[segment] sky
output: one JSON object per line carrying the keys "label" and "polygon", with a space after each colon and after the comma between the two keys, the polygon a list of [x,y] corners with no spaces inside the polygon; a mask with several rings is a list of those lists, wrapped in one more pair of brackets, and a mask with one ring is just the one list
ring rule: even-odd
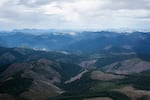
{"label": "sky", "polygon": [[27,28],[31,29],[33,28],[40,29],[118,29],[125,28],[129,29],[140,30],[145,29],[150,31],[150,0],[0,0],[0,30],[4,30],[21,29]]}

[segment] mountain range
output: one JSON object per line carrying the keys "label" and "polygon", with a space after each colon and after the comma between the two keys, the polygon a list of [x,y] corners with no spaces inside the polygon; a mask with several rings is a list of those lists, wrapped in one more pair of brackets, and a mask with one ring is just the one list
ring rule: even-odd
{"label": "mountain range", "polygon": [[101,31],[65,31],[47,30],[43,31],[27,30],[17,30],[9,32],[0,32],[0,100],[98,100],[150,100],[150,57],[150,32],[134,32],[130,33],[126,32],[119,33],[115,32]]}
{"label": "mountain range", "polygon": [[[43,31],[46,33],[41,34],[36,31],[32,30],[32,34],[28,33],[25,32],[27,31],[20,31],[4,32],[2,33],[1,31],[0,40],[0,44],[1,46],[10,47],[17,47],[30,48],[40,50],[56,50],[60,51],[60,50],[64,51],[77,52],[83,52],[102,51],[108,51],[108,52],[112,51],[116,52],[131,51],[139,52],[144,53],[149,53],[150,48],[148,46],[150,42],[149,41],[150,36],[149,32],[143,32],[123,33],[119,33],[103,31],[97,32],[90,32],[86,31],[76,32],[68,31],[70,32],[57,32],[49,31],[51,32]],[[40,35],[35,35],[35,34],[39,34]],[[90,40],[90,44],[88,43]],[[147,49],[142,49],[145,48]]]}

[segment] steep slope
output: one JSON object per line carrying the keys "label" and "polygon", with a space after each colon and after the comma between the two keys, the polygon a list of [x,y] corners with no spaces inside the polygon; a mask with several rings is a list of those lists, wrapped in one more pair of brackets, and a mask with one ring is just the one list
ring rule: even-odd
{"label": "steep slope", "polygon": [[[49,97],[58,95],[62,93],[63,91],[60,87],[65,81],[70,79],[70,78],[75,76],[79,73],[81,72],[82,68],[76,64],[75,65],[76,59],[75,61],[76,56],[61,53],[53,52],[33,51],[35,50],[16,48],[2,48],[1,46],[0,55],[1,61],[3,65],[3,66],[0,67],[1,71],[0,78],[0,93],[10,95],[10,97],[13,96],[13,98],[23,99],[32,100],[44,100]],[[75,63],[71,62],[74,60],[74,62]]]}
{"label": "steep slope", "polygon": [[[57,62],[45,59],[39,59],[39,60],[31,62],[23,63],[18,63],[10,65],[0,76],[1,78],[0,92],[4,93],[8,93],[14,95],[18,95],[23,98],[26,98],[30,100],[32,99],[39,100],[43,100],[51,96],[55,96],[63,92],[63,90],[59,88],[59,84],[60,85],[65,81],[79,73],[81,69],[79,66],[71,64],[66,64],[63,66],[62,67],[61,62]],[[21,85],[26,84],[26,81],[19,86],[23,87],[19,91],[19,87],[17,85],[16,88],[18,88],[17,92],[16,91],[17,90],[13,89],[15,86],[14,84],[14,87],[8,86],[5,84],[8,83],[9,85],[9,81],[19,81],[19,80],[23,82],[23,80],[32,80],[29,84],[28,86],[24,87]],[[36,96],[40,93],[39,97]],[[14,94],[15,92],[16,92],[16,94]],[[70,70],[71,69],[73,70]],[[4,87],[5,86],[7,87]]]}

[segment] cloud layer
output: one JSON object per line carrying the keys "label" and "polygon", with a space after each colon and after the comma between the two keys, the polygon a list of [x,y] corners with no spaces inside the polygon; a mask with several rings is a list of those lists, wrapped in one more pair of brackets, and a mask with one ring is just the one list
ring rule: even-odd
{"label": "cloud layer", "polygon": [[148,0],[0,0],[0,26],[1,30],[6,29],[28,28],[53,28],[78,29],[97,28],[95,29],[114,28],[120,28],[141,29],[150,29],[150,1]]}

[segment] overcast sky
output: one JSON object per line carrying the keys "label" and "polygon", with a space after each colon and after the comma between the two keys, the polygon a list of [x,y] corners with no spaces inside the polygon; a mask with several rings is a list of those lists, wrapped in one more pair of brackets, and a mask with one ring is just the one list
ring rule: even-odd
{"label": "overcast sky", "polygon": [[80,29],[95,28],[99,29],[112,28],[119,28],[142,29],[149,29],[150,31],[150,0],[0,0],[0,30],[19,29],[24,28],[28,28],[49,29],[53,28],[57,29],[61,28],[68,29]]}

